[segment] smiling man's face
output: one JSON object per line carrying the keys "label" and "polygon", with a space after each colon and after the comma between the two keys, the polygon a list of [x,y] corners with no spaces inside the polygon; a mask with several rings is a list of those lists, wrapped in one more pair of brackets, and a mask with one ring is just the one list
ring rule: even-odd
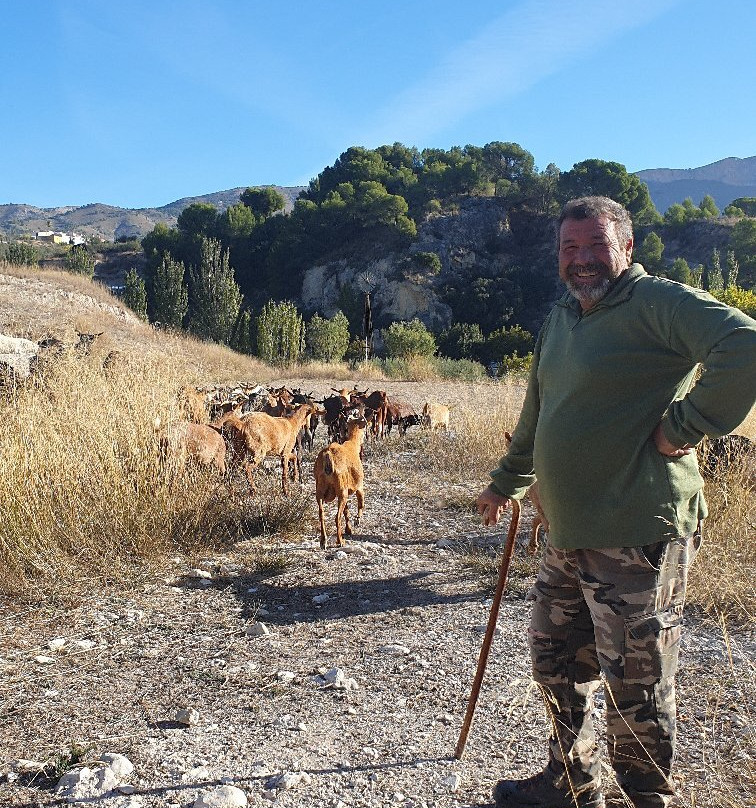
{"label": "smiling man's face", "polygon": [[633,243],[632,237],[625,245],[619,244],[614,221],[606,216],[600,216],[596,218],[576,219],[565,218],[560,229],[559,256],[559,275],[585,311],[592,307],[606,295],[614,283],[630,265]]}

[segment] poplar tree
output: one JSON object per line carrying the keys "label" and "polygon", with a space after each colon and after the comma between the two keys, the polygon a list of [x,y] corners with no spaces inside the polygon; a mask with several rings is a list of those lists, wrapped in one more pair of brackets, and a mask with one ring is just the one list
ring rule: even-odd
{"label": "poplar tree", "polygon": [[151,286],[152,290],[150,310],[151,320],[171,329],[177,330],[181,329],[188,310],[188,291],[185,281],[185,267],[183,262],[174,261],[169,253],[164,253],[160,263],[154,273]]}
{"label": "poplar tree", "polygon": [[144,280],[137,274],[136,269],[132,267],[127,273],[125,277],[125,285],[123,297],[124,302],[140,319],[147,320],[147,294]]}
{"label": "poplar tree", "polygon": [[706,266],[702,282],[703,289],[712,292],[724,288],[724,282],[720,259],[720,254],[718,248],[713,248],[712,253],[710,266]]}
{"label": "poplar tree", "polygon": [[737,285],[739,270],[739,264],[733,250],[728,250],[726,256],[726,267],[723,279],[723,288],[728,289]]}
{"label": "poplar tree", "polygon": [[229,345],[234,325],[241,310],[242,295],[229,262],[229,251],[222,248],[221,242],[215,239],[203,238],[200,246],[201,260],[199,266],[189,268],[189,330],[201,338]]}
{"label": "poplar tree", "polygon": [[260,358],[272,364],[289,364],[297,361],[304,348],[304,336],[305,332],[303,319],[292,302],[286,301],[279,303],[270,301],[264,305],[260,314],[256,319],[257,351]]}

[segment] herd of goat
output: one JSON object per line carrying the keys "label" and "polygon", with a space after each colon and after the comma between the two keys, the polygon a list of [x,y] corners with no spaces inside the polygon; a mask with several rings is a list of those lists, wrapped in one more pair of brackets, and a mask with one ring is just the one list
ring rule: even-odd
{"label": "herd of goat", "polygon": [[302,479],[302,455],[313,449],[315,432],[322,423],[327,431],[329,442],[318,454],[314,466],[316,497],[319,513],[321,547],[326,548],[324,504],[337,501],[336,526],[337,545],[344,545],[343,536],[352,534],[347,501],[352,493],[358,502],[354,525],[359,525],[364,505],[363,443],[367,434],[380,439],[396,428],[403,435],[411,426],[423,426],[435,431],[449,429],[449,407],[426,401],[421,413],[405,402],[392,399],[382,390],[333,389],[334,394],[318,400],[298,389],[256,387],[238,388],[220,399],[211,392],[186,387],[180,394],[185,418],[177,422],[163,425],[158,417],[155,423],[162,460],[183,464],[190,462],[215,470],[225,475],[238,465],[244,469],[251,492],[255,494],[254,472],[268,456],[280,457],[282,489],[285,495],[289,493],[290,471],[295,482]]}
{"label": "herd of goat", "polygon": [[[288,495],[290,474],[295,482],[302,479],[302,457],[305,451],[313,451],[315,433],[321,423],[328,433],[328,443],[317,455],[314,466],[316,500],[318,505],[321,548],[328,543],[323,504],[337,501],[336,526],[336,543],[343,546],[343,536],[352,534],[347,501],[352,494],[356,497],[357,509],[354,524],[359,525],[364,505],[363,444],[367,436],[380,438],[390,433],[395,426],[401,435],[413,426],[420,426],[436,431],[449,429],[449,407],[427,401],[420,414],[406,402],[390,398],[384,390],[332,389],[334,394],[319,400],[297,389],[255,387],[237,389],[220,397],[213,391],[184,388],[181,397],[185,418],[165,426],[156,419],[161,458],[183,464],[190,462],[215,470],[225,475],[238,466],[244,469],[251,492],[255,493],[254,473],[267,457],[278,457],[281,462],[281,482],[283,493]],[[736,464],[745,467],[753,485],[753,444],[746,436],[729,435],[712,441],[704,441],[698,450],[702,474],[710,478],[720,475]],[[533,522],[529,550],[535,553],[539,528],[548,530],[548,522],[541,508],[536,483],[529,492],[537,514]]]}

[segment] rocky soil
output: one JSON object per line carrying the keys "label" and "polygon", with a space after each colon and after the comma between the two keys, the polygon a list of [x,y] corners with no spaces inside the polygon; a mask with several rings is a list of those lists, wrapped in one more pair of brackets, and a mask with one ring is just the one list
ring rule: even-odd
{"label": "rocky soil", "polygon": [[[64,598],[29,601],[5,599],[0,614],[0,802],[3,806],[100,805],[115,808],[234,805],[234,786],[252,806],[327,808],[458,808],[487,802],[496,778],[534,774],[543,764],[547,727],[539,697],[530,680],[526,635],[530,607],[526,597],[536,566],[523,553],[532,511],[524,509],[517,555],[466,752],[461,762],[453,757],[487,620],[501,530],[482,527],[471,505],[485,478],[461,481],[435,475],[420,436],[410,434],[367,449],[365,518],[344,550],[318,548],[311,470],[302,495],[313,502],[305,535],[257,538],[201,557],[176,556],[158,567],[134,570],[119,584],[97,584]],[[754,637],[730,633],[689,614],[679,680],[681,806],[730,806],[755,804],[752,712]],[[81,783],[84,764],[107,789],[103,797],[93,785],[86,799],[55,792],[64,769],[72,767]],[[402,389],[415,404],[428,390],[419,386]],[[596,708],[600,726],[603,700]]]}

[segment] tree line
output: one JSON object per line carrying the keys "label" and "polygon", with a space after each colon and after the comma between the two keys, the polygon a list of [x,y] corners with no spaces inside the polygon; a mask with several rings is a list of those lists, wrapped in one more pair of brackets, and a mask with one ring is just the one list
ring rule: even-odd
{"label": "tree line", "polygon": [[[441,273],[441,258],[433,252],[409,252],[420,222],[431,214],[450,209],[466,197],[495,197],[509,213],[527,219],[540,240],[563,203],[574,196],[597,194],[611,197],[629,209],[635,226],[649,231],[636,250],[636,256],[650,272],[713,291],[737,288],[739,280],[756,276],[756,200],[735,200],[724,213],[738,218],[725,256],[713,249],[709,264],[690,267],[684,259],[665,260],[663,236],[677,237],[691,223],[720,216],[710,195],[697,206],[690,200],[670,207],[663,217],[656,211],[645,184],[618,163],[594,159],[583,161],[564,173],[552,164],[539,172],[530,153],[516,143],[494,142],[481,147],[417,150],[398,143],[373,149],[352,146],[313,180],[285,215],[285,198],[273,188],[247,188],[237,203],[220,212],[205,202],[184,208],[174,229],[160,223],[141,241],[148,265],[142,292],[136,275],[128,278],[126,294],[150,320],[265,357],[276,343],[272,356],[291,359],[294,353],[325,359],[335,356],[316,335],[329,322],[317,312],[309,312],[310,322],[293,326],[290,298],[309,267],[329,259],[376,249],[407,255],[406,262],[430,277]],[[506,248],[514,252],[505,267],[458,275],[446,273],[436,288],[439,298],[451,308],[455,326],[434,336],[434,349],[449,357],[490,363],[515,352],[526,352],[544,314],[557,293],[552,249],[535,249],[527,238]],[[348,286],[339,292],[339,328],[348,327],[348,337],[341,332],[336,344],[346,343],[341,358],[360,351],[363,294]],[[281,321],[279,342],[272,341],[269,329],[273,310]],[[382,332],[387,355],[394,353],[388,325]]]}

